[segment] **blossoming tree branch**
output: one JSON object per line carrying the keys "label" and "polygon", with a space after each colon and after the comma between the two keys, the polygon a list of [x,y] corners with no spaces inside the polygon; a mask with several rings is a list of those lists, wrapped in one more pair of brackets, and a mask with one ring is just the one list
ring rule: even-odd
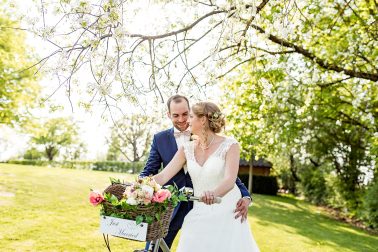
{"label": "blossoming tree branch", "polygon": [[[377,46],[377,9],[373,0],[363,1],[271,1],[267,0],[235,1],[133,1],[118,0],[98,1],[78,1],[64,0],[57,2],[42,0],[38,7],[41,11],[39,17],[29,21],[31,27],[25,27],[49,43],[53,49],[32,66],[38,71],[42,69],[54,72],[59,78],[59,85],[55,88],[66,88],[68,96],[77,89],[86,91],[91,97],[80,103],[84,106],[96,101],[105,104],[108,108],[113,101],[124,99],[133,100],[137,96],[153,92],[162,100],[174,92],[185,92],[194,87],[197,92],[203,92],[206,87],[213,84],[246,64],[274,56],[276,62],[285,55],[285,61],[314,65],[333,76],[330,81],[323,82],[319,79],[319,84],[324,86],[333,85],[351,79],[357,79],[374,82],[378,80],[377,55],[374,51]],[[90,73],[92,79],[86,83],[78,82],[76,77],[84,72]],[[286,70],[294,74],[304,72],[303,65]]]}

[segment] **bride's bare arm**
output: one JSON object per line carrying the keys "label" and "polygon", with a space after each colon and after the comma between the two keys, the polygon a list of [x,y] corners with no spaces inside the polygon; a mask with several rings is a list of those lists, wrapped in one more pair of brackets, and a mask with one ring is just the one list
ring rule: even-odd
{"label": "bride's bare arm", "polygon": [[185,164],[186,160],[183,147],[180,147],[173,158],[167,166],[160,172],[156,175],[153,177],[158,184],[163,185],[168,182],[171,178],[179,172],[183,166]]}
{"label": "bride's bare arm", "polygon": [[224,178],[217,188],[214,191],[214,196],[217,197],[222,197],[228,192],[235,186],[235,182],[238,174],[239,167],[240,153],[240,149],[238,144],[233,144],[228,151],[226,155],[225,170]]}

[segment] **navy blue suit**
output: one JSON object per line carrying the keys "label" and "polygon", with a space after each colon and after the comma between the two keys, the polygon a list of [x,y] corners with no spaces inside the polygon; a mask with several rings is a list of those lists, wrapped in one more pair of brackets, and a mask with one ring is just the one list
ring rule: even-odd
{"label": "navy blue suit", "polygon": [[[149,156],[145,167],[140,176],[144,176],[155,175],[159,172],[160,168],[167,166],[174,156],[178,149],[174,134],[174,129],[172,128],[155,134],[153,140]],[[168,234],[164,239],[169,247],[171,247],[173,241],[183,223],[185,216],[192,208],[192,202],[181,202],[179,206],[176,207],[170,225]],[[188,172],[186,175],[183,168],[178,173],[169,180],[166,185],[175,183],[179,189],[183,187],[193,187],[191,179]],[[242,182],[237,177],[236,183],[240,190],[243,197],[246,196],[250,196],[249,192]]]}

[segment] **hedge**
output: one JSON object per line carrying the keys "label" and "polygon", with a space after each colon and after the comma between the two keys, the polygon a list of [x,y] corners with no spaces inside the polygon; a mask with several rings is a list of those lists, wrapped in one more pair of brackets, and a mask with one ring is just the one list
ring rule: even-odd
{"label": "hedge", "polygon": [[[278,190],[278,186],[277,177],[275,176],[263,176],[253,175],[252,180],[252,192],[254,193],[270,195],[276,195]],[[247,188],[248,186],[249,174],[243,174],[238,176]]]}
{"label": "hedge", "polygon": [[135,173],[139,173],[144,167],[145,163],[143,162],[137,162],[133,163],[129,162],[113,161],[61,161],[63,162],[53,161],[52,162],[41,160],[30,160],[24,159],[26,160],[10,160],[6,163],[15,164],[25,165],[46,166],[59,167],[73,169],[80,169],[100,171],[108,171],[113,172],[128,173],[134,169]]}
{"label": "hedge", "polygon": [[[59,167],[73,169],[81,169],[99,171],[108,171],[113,172],[128,173],[133,170],[133,165],[134,167],[135,173],[139,173],[144,167],[145,163],[143,162],[129,163],[131,162],[109,161],[65,161],[59,162],[55,161],[51,162],[42,160],[28,160],[10,160],[6,163],[15,164],[27,165],[46,166]],[[271,195],[276,195],[278,188],[277,178],[274,176],[261,176],[253,175],[253,179],[252,192],[255,193]],[[248,174],[243,174],[238,176],[244,184],[248,187]]]}

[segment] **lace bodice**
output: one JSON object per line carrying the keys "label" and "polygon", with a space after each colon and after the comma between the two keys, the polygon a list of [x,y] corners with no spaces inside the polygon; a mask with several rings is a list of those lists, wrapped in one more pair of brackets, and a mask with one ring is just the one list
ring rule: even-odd
{"label": "lace bodice", "polygon": [[225,138],[219,146],[208,158],[203,165],[198,164],[194,154],[195,142],[190,142],[184,145],[184,150],[187,162],[187,167],[193,183],[194,195],[199,197],[203,191],[210,190],[214,190],[224,177],[225,165],[225,158],[227,153],[232,144],[237,144],[236,140],[232,138]]}

